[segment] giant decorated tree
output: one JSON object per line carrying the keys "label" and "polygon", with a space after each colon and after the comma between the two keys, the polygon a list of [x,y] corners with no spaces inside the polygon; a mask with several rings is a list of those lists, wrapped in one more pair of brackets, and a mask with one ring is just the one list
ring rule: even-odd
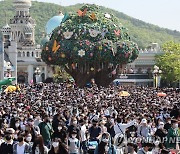
{"label": "giant decorated tree", "polygon": [[125,65],[133,61],[137,58],[138,54],[138,47],[135,43],[131,41],[127,29],[121,25],[120,20],[112,14],[102,12],[99,6],[93,5],[84,5],[75,13],[69,14],[65,14],[64,18],[60,26],[54,30],[52,34],[49,42],[44,45],[42,53],[42,59],[49,65],[58,65],[64,68],[74,79],[76,83],[79,87],[82,87],[93,78],[98,86],[106,86],[110,84],[117,76],[120,69]]}

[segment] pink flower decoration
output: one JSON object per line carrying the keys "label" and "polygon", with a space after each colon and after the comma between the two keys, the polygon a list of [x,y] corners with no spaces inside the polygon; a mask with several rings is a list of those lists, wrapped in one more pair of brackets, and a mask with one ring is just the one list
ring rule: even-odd
{"label": "pink flower decoration", "polygon": [[86,39],[86,45],[90,46],[88,45],[90,45],[90,41],[87,41]]}
{"label": "pink flower decoration", "polygon": [[93,53],[90,53],[90,56],[93,57]]}

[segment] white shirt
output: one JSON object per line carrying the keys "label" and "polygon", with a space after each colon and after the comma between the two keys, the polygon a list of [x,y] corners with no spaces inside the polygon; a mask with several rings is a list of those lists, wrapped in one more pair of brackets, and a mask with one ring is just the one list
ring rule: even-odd
{"label": "white shirt", "polygon": [[81,136],[81,140],[84,141],[86,141],[86,132],[87,130],[85,125],[84,124],[81,128],[80,132]]}
{"label": "white shirt", "polygon": [[18,143],[17,146],[17,154],[24,154],[25,146],[25,144],[24,144],[20,146],[19,145]]}
{"label": "white shirt", "polygon": [[120,134],[118,133],[122,134],[125,134],[126,129],[131,126],[135,124],[135,121],[132,121],[126,124],[120,123],[115,125],[114,128],[115,134]]}

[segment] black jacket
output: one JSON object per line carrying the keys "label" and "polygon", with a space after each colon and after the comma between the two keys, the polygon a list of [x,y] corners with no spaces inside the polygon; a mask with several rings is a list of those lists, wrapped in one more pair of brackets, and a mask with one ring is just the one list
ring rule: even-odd
{"label": "black jacket", "polygon": [[13,154],[13,144],[8,144],[5,142],[6,143],[2,143],[0,147],[0,154]]}

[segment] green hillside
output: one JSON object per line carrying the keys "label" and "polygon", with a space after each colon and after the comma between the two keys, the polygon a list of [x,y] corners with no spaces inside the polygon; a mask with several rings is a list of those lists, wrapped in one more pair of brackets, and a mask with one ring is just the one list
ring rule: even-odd
{"label": "green hillside", "polygon": [[[119,18],[124,26],[128,28],[131,36],[131,39],[135,42],[142,48],[147,47],[150,43],[155,42],[159,43],[160,45],[167,41],[168,41],[172,40],[176,42],[180,42],[180,32],[158,27],[154,25],[146,23],[142,21],[128,16],[122,13],[108,8],[102,7],[100,8],[104,11],[102,12],[108,12],[113,14]],[[45,30],[45,26],[48,20],[53,16],[58,14],[59,10],[60,10],[64,12],[73,12],[78,10],[78,8],[83,4],[79,4],[72,6],[64,7],[54,4],[39,2],[33,1],[32,4],[31,11],[31,15],[36,21],[36,39],[39,44],[40,40],[41,36],[42,38],[42,34]],[[4,1],[0,1],[0,27],[2,27],[5,23],[5,16],[4,11],[6,11],[7,15],[7,20],[8,20],[14,16],[14,9],[12,4],[12,0],[6,0]]]}

